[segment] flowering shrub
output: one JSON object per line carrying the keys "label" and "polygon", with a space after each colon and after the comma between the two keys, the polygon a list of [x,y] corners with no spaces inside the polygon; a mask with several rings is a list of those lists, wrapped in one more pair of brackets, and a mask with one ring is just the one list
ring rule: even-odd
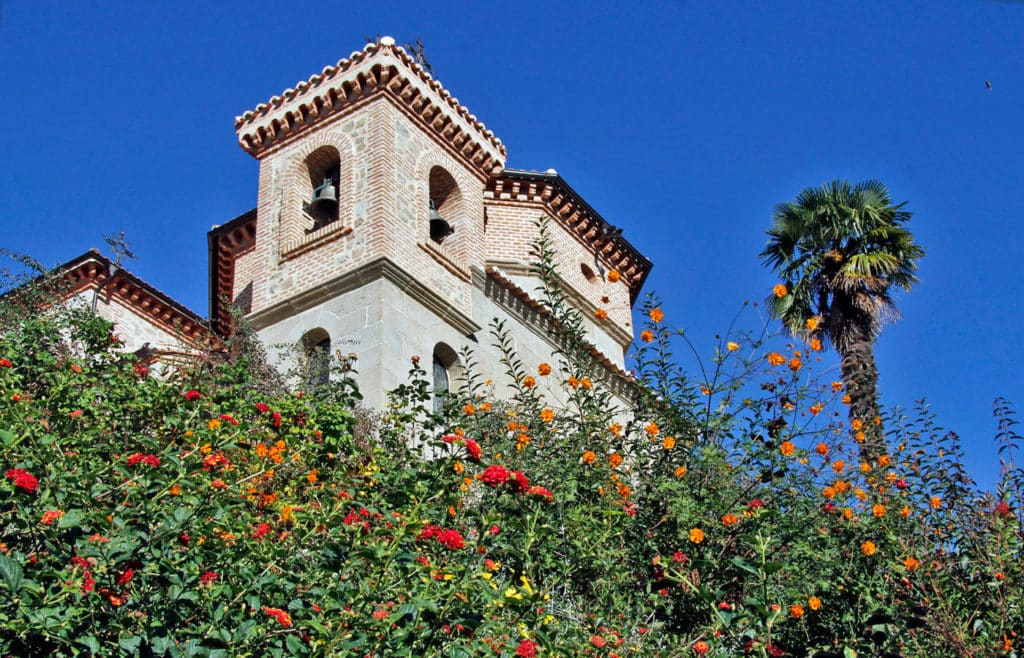
{"label": "flowering shrub", "polygon": [[[464,387],[434,414],[426,378],[417,363],[371,431],[351,381],[343,375],[313,393],[269,387],[249,348],[227,350],[238,360],[203,359],[167,378],[156,378],[118,348],[109,324],[84,312],[22,318],[0,336],[0,655],[541,656],[1018,656],[1024,620],[1021,499],[1024,477],[1012,460],[1021,443],[1010,407],[1000,400],[998,437],[1007,468],[997,492],[977,492],[959,464],[960,441],[937,427],[926,411],[885,417],[889,450],[872,463],[860,462],[856,428],[845,424],[844,388],[815,378],[816,356],[803,347],[732,334],[695,381],[674,362],[671,319],[654,298],[647,301],[635,359],[639,379],[628,421],[616,414],[603,368],[589,359],[571,311],[552,289],[546,303],[562,321],[557,363],[525,364],[505,348],[512,392],[496,391],[469,367]],[[545,386],[564,385],[569,398],[558,408],[544,394]],[[500,323],[492,331],[498,346],[512,344]]]}

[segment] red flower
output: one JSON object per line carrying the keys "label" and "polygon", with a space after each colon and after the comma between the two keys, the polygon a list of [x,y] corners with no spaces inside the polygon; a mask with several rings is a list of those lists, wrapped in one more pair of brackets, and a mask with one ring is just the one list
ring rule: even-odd
{"label": "red flower", "polygon": [[459,550],[465,547],[463,536],[456,530],[448,529],[440,532],[437,536],[437,541],[450,550]]}
{"label": "red flower", "polygon": [[70,564],[75,567],[80,567],[84,569],[88,569],[90,565],[86,559],[79,556],[73,556],[70,560]]}
{"label": "red flower", "polygon": [[236,426],[240,423],[229,414],[221,414],[220,419],[231,424],[231,425]]}
{"label": "red flower", "polygon": [[515,654],[517,658],[536,658],[538,643],[530,640],[522,640],[516,649]]}
{"label": "red flower", "polygon": [[529,488],[529,483],[527,478],[521,471],[514,471],[509,481],[510,488],[516,493],[525,493]]}
{"label": "red flower", "polygon": [[70,418],[76,418],[80,417],[84,414],[84,410],[78,409],[69,413]]}
{"label": "red flower", "polygon": [[161,464],[161,460],[156,456],[152,454],[134,453],[126,458],[126,462],[128,466],[135,466],[140,463],[155,468],[159,467]]}
{"label": "red flower", "polygon": [[148,374],[148,367],[141,362],[136,362],[133,367],[133,372],[137,377],[141,378],[145,378]]}
{"label": "red flower", "polygon": [[228,458],[219,453],[213,453],[206,456],[203,460],[203,470],[210,471],[214,468],[227,466],[229,462]]}
{"label": "red flower", "polygon": [[684,563],[689,559],[683,552],[676,551],[672,557],[673,562],[679,564]]}
{"label": "red flower", "polygon": [[280,609],[263,606],[262,609],[264,613],[276,620],[285,628],[290,627],[292,622],[290,615],[286,612]]}
{"label": "red flower", "polygon": [[282,423],[282,418],[280,412],[273,412],[272,417],[272,423],[275,428],[279,428]]}
{"label": "red flower", "polygon": [[185,392],[184,396],[187,401],[194,401],[199,399],[203,395],[197,390],[192,389]]}
{"label": "red flower", "polygon": [[553,493],[549,490],[540,486],[535,485],[528,488],[527,493],[529,495],[536,496],[548,502],[553,502],[554,498]]}
{"label": "red flower", "polygon": [[15,487],[23,490],[28,493],[34,493],[38,491],[38,479],[25,470],[18,468],[13,468],[6,471],[6,477]]}
{"label": "red flower", "polygon": [[474,461],[479,462],[482,455],[482,451],[479,445],[475,440],[467,439],[465,442],[465,446],[470,459]]}
{"label": "red flower", "polygon": [[487,485],[491,487],[497,487],[505,483],[509,478],[511,474],[506,468],[500,465],[490,465],[480,475],[481,480]]}
{"label": "red flower", "polygon": [[219,579],[219,575],[215,572],[211,571],[206,571],[201,575],[199,579],[200,585],[209,585]]}
{"label": "red flower", "polygon": [[900,490],[905,490],[908,486],[906,480],[901,478],[902,479],[897,480],[895,484],[896,488]]}
{"label": "red flower", "polygon": [[454,434],[447,434],[442,437],[442,441],[449,444],[459,442],[459,437]]}
{"label": "red flower", "polygon": [[604,647],[608,643],[602,636],[594,634],[590,638],[590,643],[595,647],[599,649]]}
{"label": "red flower", "polygon": [[494,535],[496,535],[500,533],[500,527],[497,525],[492,525],[489,529],[489,534]]}
{"label": "red flower", "polygon": [[1000,501],[995,504],[994,508],[994,512],[997,516],[1006,517],[1012,516],[1012,512],[1010,506],[1004,501]]}
{"label": "red flower", "polygon": [[440,526],[432,524],[427,524],[417,537],[417,541],[424,540],[428,540],[437,537],[442,532],[442,528]]}
{"label": "red flower", "polygon": [[272,529],[270,525],[266,523],[261,523],[256,526],[253,532],[252,537],[254,539],[259,539],[263,537],[269,533]]}
{"label": "red flower", "polygon": [[128,584],[132,580],[134,573],[133,569],[128,568],[124,571],[117,581],[117,584],[122,586]]}
{"label": "red flower", "polygon": [[255,409],[262,414],[269,412],[269,406],[262,402],[257,402],[255,405]]}
{"label": "red flower", "polygon": [[753,510],[754,509],[763,508],[765,504],[762,500],[756,498],[752,500],[748,503],[748,508]]}
{"label": "red flower", "polygon": [[1,359],[0,360],[0,367],[9,368],[13,367],[13,363],[9,360],[5,358]]}

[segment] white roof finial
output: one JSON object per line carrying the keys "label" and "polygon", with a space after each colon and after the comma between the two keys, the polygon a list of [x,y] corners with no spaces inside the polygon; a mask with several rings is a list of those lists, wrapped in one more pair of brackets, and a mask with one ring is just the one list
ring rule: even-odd
{"label": "white roof finial", "polygon": [[394,46],[395,42],[394,38],[390,36],[384,36],[380,38],[379,43],[384,46]]}

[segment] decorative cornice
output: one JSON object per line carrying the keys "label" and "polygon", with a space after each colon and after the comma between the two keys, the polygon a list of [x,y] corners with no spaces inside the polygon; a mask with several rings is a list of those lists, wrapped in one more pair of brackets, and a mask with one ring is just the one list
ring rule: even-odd
{"label": "decorative cornice", "polygon": [[631,304],[636,300],[653,264],[621,235],[621,231],[615,228],[591,207],[560,175],[553,171],[539,172],[516,170],[504,170],[501,174],[490,179],[484,191],[484,200],[486,205],[530,205],[541,208],[554,217],[604,261],[609,267],[618,271],[629,287]]}
{"label": "decorative cornice", "polygon": [[383,37],[316,75],[236,118],[235,127],[241,147],[258,158],[272,146],[378,93],[386,94],[420,119],[460,153],[488,174],[501,171],[507,154],[505,147],[497,137],[390,37]]}
{"label": "decorative cornice", "polygon": [[164,293],[125,270],[112,264],[110,260],[95,251],[91,251],[56,268],[69,286],[61,292],[68,298],[85,290],[99,290],[108,300],[116,297],[128,308],[162,330],[185,341],[197,341],[209,337],[211,333],[207,321]]}
{"label": "decorative cornice", "polygon": [[482,327],[457,309],[435,292],[416,279],[409,273],[386,257],[381,257],[283,301],[247,316],[250,322],[257,330],[265,328],[373,281],[384,279],[394,284],[413,299],[444,320],[464,335],[469,336],[479,332]]}
{"label": "decorative cornice", "polygon": [[[520,315],[525,315],[521,310],[528,309],[546,324],[539,327],[539,333],[547,342],[552,340],[554,326],[559,322],[551,313],[549,308],[520,287],[497,267],[490,265],[485,270],[486,280],[477,283],[488,294],[487,282],[492,282],[511,295],[521,308]],[[588,343],[589,352],[592,358],[623,384],[632,385],[636,382],[635,378],[592,344]],[[509,309],[509,304],[497,298],[492,288],[488,296]]]}

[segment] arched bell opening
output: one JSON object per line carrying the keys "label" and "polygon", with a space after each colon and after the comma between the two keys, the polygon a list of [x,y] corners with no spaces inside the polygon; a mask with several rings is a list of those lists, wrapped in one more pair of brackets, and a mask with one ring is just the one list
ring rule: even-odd
{"label": "arched bell opening", "polygon": [[461,211],[462,196],[456,181],[452,175],[440,166],[435,166],[429,172],[429,236],[432,241],[439,244],[456,231],[455,220]]}
{"label": "arched bell opening", "polygon": [[324,146],[311,153],[305,160],[305,168],[307,175],[302,181],[305,187],[302,191],[303,211],[313,221],[306,233],[312,232],[339,220],[340,153],[334,146]]}
{"label": "arched bell opening", "polygon": [[330,368],[331,340],[329,335],[322,327],[308,331],[302,338],[300,344],[304,360],[304,376],[306,388],[310,390],[314,390],[330,383]]}

